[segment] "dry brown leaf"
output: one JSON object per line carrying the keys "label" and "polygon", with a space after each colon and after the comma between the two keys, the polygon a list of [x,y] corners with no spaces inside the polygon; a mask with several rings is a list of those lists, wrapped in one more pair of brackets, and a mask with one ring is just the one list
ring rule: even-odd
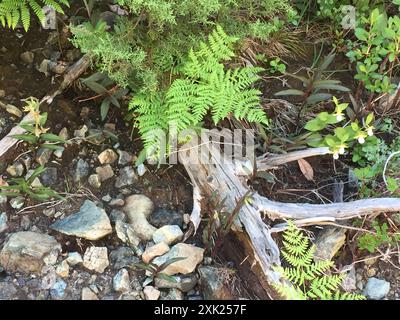
{"label": "dry brown leaf", "polygon": [[313,181],[314,175],[314,171],[312,167],[307,161],[303,159],[299,159],[298,162],[299,167],[301,171],[305,177],[308,181]]}

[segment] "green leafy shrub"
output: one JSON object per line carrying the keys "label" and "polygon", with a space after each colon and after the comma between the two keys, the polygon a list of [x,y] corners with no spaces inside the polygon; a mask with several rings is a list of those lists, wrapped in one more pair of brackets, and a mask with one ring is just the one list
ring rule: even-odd
{"label": "green leafy shrub", "polygon": [[127,17],[120,17],[112,30],[107,31],[105,23],[98,23],[96,27],[88,23],[80,26],[70,26],[73,34],[72,43],[86,53],[90,54],[93,58],[100,71],[105,73],[121,87],[128,87],[136,93],[143,92],[152,94],[170,84],[170,73],[185,60],[187,52],[201,41],[205,41],[208,34],[215,28],[216,24],[221,25],[226,32],[242,39],[249,37],[268,39],[269,33],[276,31],[276,17],[284,18],[294,15],[294,11],[287,0],[260,1],[256,0],[189,0],[185,1],[175,0],[118,0],[117,3],[124,6],[131,14]]}
{"label": "green leafy shrub", "polygon": [[385,222],[380,226],[377,221],[373,221],[372,224],[375,233],[366,233],[358,238],[358,247],[362,250],[367,250],[371,253],[376,252],[378,248],[384,245],[393,245],[400,240],[400,233],[394,234],[388,234],[388,226]]}
{"label": "green leafy shrub", "polygon": [[355,29],[355,34],[357,41],[349,43],[350,51],[346,54],[352,62],[356,62],[356,67],[357,73],[354,77],[363,83],[369,91],[380,93],[392,92],[397,87],[390,80],[391,70],[400,65],[398,58],[400,51],[400,16],[387,17],[387,13],[381,13],[377,7],[371,12],[369,16],[360,18],[359,26]]}
{"label": "green leafy shrub", "polygon": [[[325,146],[330,148],[335,159],[338,159],[340,155],[345,153],[346,149],[353,146],[357,142],[363,146],[366,142],[366,138],[373,135],[374,126],[372,124],[374,117],[373,113],[371,113],[366,117],[363,125],[360,125],[357,120],[352,122],[347,122],[341,126],[337,125],[345,120],[344,112],[348,106],[348,103],[340,103],[336,97],[333,97],[333,101],[335,105],[335,110],[333,113],[323,112],[319,113],[315,118],[307,122],[304,129],[313,132],[307,136],[307,142],[310,146],[315,147]],[[321,134],[320,132],[331,126],[333,128],[333,134]]]}
{"label": "green leafy shrub", "polygon": [[[230,60],[235,56],[231,46],[237,41],[237,38],[228,36],[220,26],[208,37],[208,43],[201,42],[198,50],[191,49],[187,59],[182,65],[178,66],[178,78],[173,81],[169,88],[154,95],[144,94],[136,94],[128,107],[137,114],[137,125],[144,141],[145,149],[151,149],[158,143],[158,136],[152,134],[160,129],[166,131],[173,126],[178,133],[190,127],[198,126],[209,111],[215,124],[229,116],[239,119],[267,125],[268,120],[264,112],[260,107],[260,91],[251,87],[259,78],[256,73],[262,69],[256,67],[226,68],[223,62]],[[158,148],[155,152],[157,156]]]}
{"label": "green leafy shrub", "polygon": [[314,262],[313,257],[316,249],[315,245],[310,246],[310,240],[295,226],[293,222],[289,221],[288,228],[283,235],[283,244],[284,248],[281,251],[283,258],[289,263],[290,267],[277,267],[276,270],[281,273],[282,277],[292,284],[274,285],[280,295],[287,299],[298,300],[361,300],[366,298],[364,296],[352,293],[340,292],[339,287],[345,275],[336,275],[327,273],[334,266],[334,262],[329,260]]}
{"label": "green leafy shrub", "polygon": [[7,26],[14,29],[21,20],[21,22],[26,32],[29,28],[31,15],[30,11],[33,11],[41,23],[45,20],[45,16],[41,8],[46,5],[54,8],[57,12],[64,13],[61,5],[69,6],[69,0],[0,0],[0,22],[3,26],[3,27]]}

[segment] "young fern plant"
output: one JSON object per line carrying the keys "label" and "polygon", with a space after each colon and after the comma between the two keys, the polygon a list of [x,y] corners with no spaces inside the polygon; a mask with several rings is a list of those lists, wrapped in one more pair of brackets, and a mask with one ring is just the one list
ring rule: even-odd
{"label": "young fern plant", "polygon": [[3,27],[9,27],[13,29],[17,26],[17,24],[21,21],[26,32],[30,26],[31,11],[33,11],[36,16],[42,23],[45,19],[45,15],[42,10],[43,7],[47,5],[53,8],[60,13],[64,13],[62,5],[69,7],[69,0],[0,0],[0,22]]}
{"label": "young fern plant", "polygon": [[329,270],[334,266],[334,262],[329,260],[314,262],[313,257],[316,249],[315,245],[311,245],[309,240],[295,225],[292,221],[288,221],[288,228],[283,234],[283,243],[282,256],[290,266],[285,268],[280,266],[275,268],[289,284],[274,285],[275,288],[282,297],[292,300],[362,300],[366,298],[362,295],[340,291],[339,287],[345,275],[328,274]]}
{"label": "young fern plant", "polygon": [[232,49],[233,44],[239,39],[227,35],[219,25],[209,36],[207,43],[201,42],[198,50],[191,49],[185,62],[177,68],[179,75],[165,91],[152,95],[139,94],[134,97],[129,106],[130,110],[137,114],[136,123],[144,142],[145,149],[152,150],[159,141],[159,130],[166,132],[173,127],[176,135],[188,128],[198,127],[208,113],[211,113],[212,120],[216,124],[225,118],[232,117],[242,120],[268,125],[268,120],[260,105],[260,98],[261,92],[251,86],[259,79],[257,73],[263,69],[254,67],[226,68],[223,63],[232,59],[235,55]]}

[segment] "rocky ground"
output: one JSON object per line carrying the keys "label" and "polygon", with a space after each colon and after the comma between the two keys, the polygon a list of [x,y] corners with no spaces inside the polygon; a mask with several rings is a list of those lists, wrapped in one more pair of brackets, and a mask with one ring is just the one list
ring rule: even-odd
{"label": "rocky ground", "polygon": [[[192,204],[192,190],[189,180],[179,166],[157,168],[133,165],[140,150],[137,139],[132,141],[129,129],[120,110],[111,110],[104,124],[100,121],[99,102],[91,100],[81,103],[79,98],[88,98],[92,93],[82,92],[81,88],[72,88],[57,99],[49,109],[49,125],[52,133],[57,134],[69,141],[64,151],[35,150],[23,143],[0,163],[0,183],[4,184],[12,178],[26,177],[41,164],[48,168],[34,183],[50,187],[65,197],[66,201],[57,200],[38,203],[24,197],[13,198],[0,196],[0,299],[60,299],[106,300],[115,299],[130,300],[235,299],[253,297],[244,290],[231,262],[211,259],[201,240],[201,235],[185,240]],[[56,85],[67,66],[78,60],[81,54],[68,43],[68,32],[64,29],[59,32],[44,32],[23,34],[15,31],[2,31],[0,42],[0,139],[23,117],[21,99],[31,96],[42,97]],[[343,285],[344,290],[361,292],[371,299],[398,299],[400,279],[397,263],[384,255],[374,259],[367,259],[356,264],[341,264],[340,269],[348,274]],[[347,250],[348,246],[344,247],[346,235],[341,231],[325,230],[316,236],[317,256],[336,258],[338,250]],[[159,266],[172,261],[161,272],[174,278],[156,277],[143,267],[150,265]]]}

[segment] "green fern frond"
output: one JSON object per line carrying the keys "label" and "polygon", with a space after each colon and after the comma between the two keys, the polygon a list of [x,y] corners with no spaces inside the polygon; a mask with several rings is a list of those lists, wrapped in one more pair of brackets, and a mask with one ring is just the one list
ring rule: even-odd
{"label": "green fern frond", "polygon": [[[251,87],[259,78],[257,73],[263,69],[248,67],[244,68],[226,69],[223,63],[235,56],[231,46],[238,39],[228,36],[219,25],[208,37],[208,42],[200,42],[198,50],[190,49],[187,59],[179,69],[181,78],[175,79],[168,89],[160,94],[159,100],[163,103],[150,104],[143,102],[144,97],[135,97],[131,105],[139,115],[137,122],[141,134],[149,132],[156,124],[160,124],[161,130],[173,125],[178,133],[192,126],[197,126],[209,111],[215,124],[228,117],[232,116],[238,119],[268,125],[268,120],[260,105],[260,91]],[[151,146],[151,141],[145,139],[145,147]],[[145,108],[152,107],[153,112],[149,115]],[[155,111],[160,107],[160,112]]]}
{"label": "green fern frond", "polygon": [[306,300],[304,299],[327,300],[361,300],[366,298],[364,296],[351,293],[340,292],[339,287],[345,275],[329,274],[330,269],[335,264],[331,260],[314,262],[313,258],[315,250],[315,245],[309,246],[310,241],[295,225],[292,221],[289,221],[287,230],[283,233],[283,244],[282,255],[286,261],[291,265],[285,268],[279,266],[275,267],[276,271],[280,273],[282,277],[286,282],[282,284],[275,284],[274,287],[281,296],[287,299]]}
{"label": "green fern frond", "polygon": [[69,0],[0,0],[0,22],[3,27],[9,27],[13,29],[17,26],[20,20],[26,32],[30,26],[30,10],[32,10],[41,23],[45,18],[42,8],[46,5],[51,7],[55,9],[58,13],[64,13],[62,5],[69,7]]}

